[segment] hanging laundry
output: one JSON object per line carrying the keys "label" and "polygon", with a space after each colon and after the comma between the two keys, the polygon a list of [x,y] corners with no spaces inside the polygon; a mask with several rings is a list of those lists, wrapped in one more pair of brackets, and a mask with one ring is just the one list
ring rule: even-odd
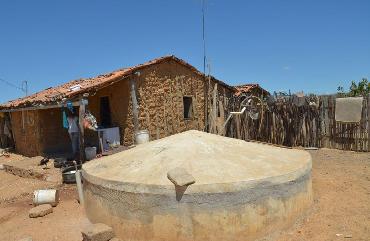
{"label": "hanging laundry", "polygon": [[63,128],[68,129],[69,127],[67,118],[65,110],[62,111],[62,115],[63,121],[62,119],[63,123]]}
{"label": "hanging laundry", "polygon": [[339,122],[353,123],[360,122],[361,120],[363,104],[363,97],[350,97],[346,98],[336,98],[335,116],[335,120]]}
{"label": "hanging laundry", "polygon": [[71,111],[73,114],[74,112],[73,103],[71,101],[67,101],[66,104],[67,109]]}

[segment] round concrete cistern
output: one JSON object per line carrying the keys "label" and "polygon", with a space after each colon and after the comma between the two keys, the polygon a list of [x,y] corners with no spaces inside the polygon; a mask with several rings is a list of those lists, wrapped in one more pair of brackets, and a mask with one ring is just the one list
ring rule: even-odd
{"label": "round concrete cistern", "polygon": [[282,148],[224,137],[197,131],[189,131],[140,145],[126,151],[91,161],[83,165],[83,184],[86,213],[91,222],[109,224],[114,230],[116,235],[123,240],[138,241],[210,240],[215,241],[255,240],[289,227],[309,208],[312,202],[311,173],[311,155],[306,151]]}

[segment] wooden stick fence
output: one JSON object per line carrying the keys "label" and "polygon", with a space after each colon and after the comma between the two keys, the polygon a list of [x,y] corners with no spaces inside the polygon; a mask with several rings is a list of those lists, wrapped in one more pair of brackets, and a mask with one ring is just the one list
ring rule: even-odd
{"label": "wooden stick fence", "polygon": [[[307,101],[304,105],[298,106],[290,98],[270,103],[264,103],[259,112],[259,118],[255,120],[249,117],[250,113],[247,111],[240,115],[233,116],[232,120],[226,125],[225,132],[225,136],[246,140],[252,140],[291,147],[295,146],[310,147],[324,147],[344,150],[361,151],[370,151],[370,96],[364,97],[361,123],[339,123],[335,121],[335,96],[320,96],[316,97],[315,101]],[[239,105],[233,108],[236,109],[241,108]]]}

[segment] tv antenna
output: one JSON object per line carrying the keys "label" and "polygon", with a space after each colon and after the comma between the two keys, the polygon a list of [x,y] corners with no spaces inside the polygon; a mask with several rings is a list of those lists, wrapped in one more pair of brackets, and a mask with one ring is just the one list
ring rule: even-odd
{"label": "tv antenna", "polygon": [[203,72],[205,76],[206,74],[206,49],[205,32],[205,1],[207,0],[202,0],[202,32],[203,48]]}
{"label": "tv antenna", "polygon": [[28,94],[28,81],[25,80],[21,82],[21,86],[18,86],[9,81],[8,81],[4,79],[0,78],[0,81],[8,85],[9,86],[19,90],[23,92],[25,95],[26,97]]}

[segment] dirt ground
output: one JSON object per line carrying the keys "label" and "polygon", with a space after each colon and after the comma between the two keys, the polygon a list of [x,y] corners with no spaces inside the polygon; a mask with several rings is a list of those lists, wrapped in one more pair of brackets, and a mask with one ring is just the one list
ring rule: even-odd
{"label": "dirt ground", "polygon": [[326,149],[322,149],[318,151],[310,151],[313,159],[312,180],[313,184],[314,204],[304,221],[298,224],[293,228],[282,234],[278,241],[314,241],[345,240],[366,241],[370,241],[370,153],[360,153]]}
{"label": "dirt ground", "polygon": [[35,190],[56,187],[57,185],[52,183],[35,179],[23,178],[13,175],[7,173],[3,171],[0,171],[0,208],[1,204],[15,202],[23,197],[29,197],[29,194]]}
{"label": "dirt ground", "polygon": [[[57,206],[53,208],[53,213],[41,218],[34,219],[28,218],[28,211],[33,207],[32,202],[32,194],[25,195],[24,193],[16,199],[14,197],[10,200],[4,201],[0,204],[0,241],[15,241],[27,237],[32,237],[34,241],[82,241],[81,230],[90,223],[85,216],[84,211],[78,202],[75,187],[73,186],[63,186],[60,190],[60,202]],[[31,182],[35,181],[38,183],[28,184],[22,189],[24,190],[28,189],[30,193],[39,188],[43,188],[46,186],[41,184],[36,180],[30,178]],[[3,173],[0,179],[7,178],[13,179],[14,176],[10,174],[6,178]],[[3,191],[3,183],[1,183],[2,189]]]}
{"label": "dirt ground", "polygon": [[[313,158],[313,167],[312,174],[314,198],[313,206],[304,219],[297,223],[289,230],[282,231],[276,241],[324,241],[339,240],[370,241],[370,153],[363,153],[347,152],[335,150],[322,149],[317,151],[310,151]],[[76,200],[76,191],[74,186],[68,185],[61,186],[61,200],[58,206],[54,208],[54,212],[42,218],[34,219],[28,218],[28,212],[32,205],[32,192],[36,189],[47,187],[50,183],[42,181],[17,177],[0,171],[0,241],[13,241],[28,236],[32,236],[34,241],[52,241],[56,240],[67,241],[82,241],[80,232],[83,227],[89,224],[83,210]]]}

